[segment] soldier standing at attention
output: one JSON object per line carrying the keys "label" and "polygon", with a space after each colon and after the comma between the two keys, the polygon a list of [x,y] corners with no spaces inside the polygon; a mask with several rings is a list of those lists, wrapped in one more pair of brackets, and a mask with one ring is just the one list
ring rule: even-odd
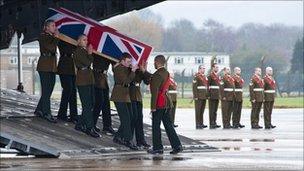
{"label": "soldier standing at attention", "polygon": [[233,79],[234,77],[235,91],[234,106],[232,120],[233,124],[233,128],[238,129],[236,128],[241,128],[245,127],[244,125],[240,124],[241,113],[242,107],[243,98],[242,96],[243,92],[242,88],[243,88],[244,81],[241,76],[241,70],[239,67],[235,67],[234,70],[234,74]]}
{"label": "soldier standing at attention", "polygon": [[119,63],[118,63],[113,67],[114,79],[114,83],[115,81],[114,87],[112,91],[111,99],[114,103],[118,113],[120,120],[120,125],[118,130],[113,139],[115,143],[121,144],[126,146],[133,150],[139,149],[132,143],[133,135],[131,126],[133,118],[132,106],[131,104],[129,88],[130,84],[133,80],[135,76],[135,72],[139,66],[135,65],[131,65],[132,59],[131,55],[127,53],[123,53]]}
{"label": "soldier standing at attention", "polygon": [[132,122],[132,133],[135,132],[135,135],[138,148],[139,147],[149,148],[150,146],[146,141],[144,136],[143,123],[143,107],[141,89],[140,85],[142,81],[147,85],[151,82],[150,81],[152,74],[150,74],[147,70],[147,63],[145,63],[138,66],[141,68],[136,70],[134,79],[131,83],[129,88],[130,92],[130,96],[132,107],[133,114],[134,116]]}
{"label": "soldier standing at attention", "polygon": [[271,117],[274,103],[275,95],[275,91],[276,85],[275,81],[272,76],[273,75],[273,71],[271,67],[267,67],[266,70],[266,74],[264,78],[264,121],[265,129],[271,129],[277,127],[273,125],[271,123]]}
{"label": "soldier standing at attention", "polygon": [[97,55],[93,55],[94,59],[93,60],[93,70],[95,82],[95,103],[93,112],[94,118],[94,127],[97,132],[100,132],[100,128],[96,125],[101,111],[102,111],[103,131],[107,134],[112,135],[116,134],[112,127],[111,113],[110,104],[109,94],[108,77],[107,73],[110,63],[113,67],[115,63],[103,57]]}
{"label": "soldier standing at attention", "polygon": [[195,104],[195,111],[196,129],[202,129],[207,127],[207,125],[204,125],[203,118],[206,102],[206,101],[208,98],[208,90],[207,92],[208,86],[208,79],[205,74],[205,67],[202,65],[201,64],[198,68],[198,73],[196,73],[194,77],[192,86],[194,102]]}
{"label": "soldier standing at attention", "polygon": [[177,103],[177,84],[174,79],[174,73],[172,73],[174,72],[170,73],[170,79],[171,83],[169,87],[168,93],[172,101],[173,106],[172,107],[170,110],[170,115],[173,126],[173,127],[177,127],[179,126],[174,124],[175,120],[175,116]]}
{"label": "soldier standing at attention", "polygon": [[172,102],[170,98],[167,94],[168,89],[170,84],[169,72],[165,68],[164,66],[166,62],[164,55],[157,55],[154,60],[154,66],[157,70],[152,76],[150,85],[151,95],[151,101],[152,123],[152,137],[153,147],[147,151],[150,154],[163,154],[163,146],[161,140],[161,132],[160,125],[162,120],[166,132],[173,150],[169,154],[177,154],[183,150],[179,139],[175,131],[169,116],[170,109],[172,106]]}
{"label": "soldier standing at attention", "polygon": [[[63,41],[60,41],[58,45],[60,56],[57,69],[57,72],[59,75],[60,80],[62,89],[62,93],[59,111],[58,112],[57,119],[59,119],[65,121],[70,121],[74,123],[77,123],[78,113],[77,109],[76,80],[76,76],[74,61],[72,55],[73,52],[75,48],[76,47],[72,45]],[[67,115],[67,109],[69,105],[70,116],[68,119]]]}
{"label": "soldier standing at attention", "polygon": [[261,109],[264,97],[263,91],[264,89],[264,83],[262,78],[261,77],[261,68],[255,68],[255,71],[253,76],[252,76],[249,88],[250,92],[250,100],[252,105],[251,116],[251,125],[252,129],[261,129],[262,127],[258,125],[259,121],[259,116]]}
{"label": "soldier standing at attention", "polygon": [[75,127],[76,130],[82,131],[91,136],[96,138],[102,136],[96,132],[94,128],[93,112],[94,102],[95,101],[94,96],[94,76],[91,67],[93,60],[92,52],[93,52],[92,46],[88,44],[87,36],[85,35],[80,35],[78,39],[78,45],[73,54],[74,58],[75,65],[77,69],[76,79],[76,83],[82,106],[82,114]]}
{"label": "soldier standing at attention", "polygon": [[222,80],[223,84],[221,87],[221,97],[222,103],[221,101],[222,113],[223,127],[224,129],[228,129],[232,128],[231,123],[231,116],[233,109],[234,93],[234,89],[235,85],[234,84],[234,80],[230,73],[230,67],[225,67],[224,70],[224,75]]}
{"label": "soldier standing at attention", "polygon": [[215,62],[213,65],[212,63],[211,72],[209,76],[208,76],[209,94],[209,120],[210,124],[209,128],[212,129],[218,128],[222,126],[218,125],[217,125],[216,121],[217,117],[217,112],[219,103],[220,95],[220,89],[219,91],[220,85],[220,79],[218,75],[219,68],[217,64]]}
{"label": "soldier standing at attention", "polygon": [[53,20],[47,20],[44,24],[44,28],[42,32],[39,37],[39,45],[41,54],[38,61],[37,68],[40,77],[41,87],[41,96],[36,109],[34,113],[37,116],[43,117],[50,122],[57,123],[51,113],[50,104],[50,98],[52,94],[54,88],[57,68],[57,59],[56,52],[58,40],[57,38],[59,34],[57,29]]}

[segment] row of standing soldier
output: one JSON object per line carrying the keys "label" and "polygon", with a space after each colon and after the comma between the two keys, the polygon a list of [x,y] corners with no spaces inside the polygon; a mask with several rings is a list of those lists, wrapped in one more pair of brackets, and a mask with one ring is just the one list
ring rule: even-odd
{"label": "row of standing soldier", "polygon": [[[153,75],[146,71],[147,64],[137,65],[131,65],[131,56],[127,53],[123,53],[120,62],[115,64],[106,59],[94,56],[92,46],[88,44],[87,35],[79,35],[77,47],[58,40],[59,33],[53,20],[45,21],[44,30],[39,37],[39,43],[41,55],[38,61],[37,68],[40,77],[41,87],[41,97],[34,114],[56,124],[57,120],[51,115],[50,104],[50,99],[55,83],[56,74],[59,74],[61,85],[63,90],[61,99],[60,108],[58,112],[57,119],[75,123],[75,129],[83,132],[93,137],[102,137],[99,133],[101,130],[96,125],[101,109],[103,120],[103,131],[108,134],[114,135],[113,142],[127,146],[133,150],[137,150],[138,147],[149,148],[150,146],[145,140],[143,129],[143,119],[142,98],[140,90],[140,83],[151,84],[151,101],[152,123],[152,136],[153,148],[149,149],[148,153],[154,154],[163,153],[163,147],[161,141],[160,121],[163,121],[167,133],[172,147],[171,154],[176,154],[182,151],[181,144],[172,124],[169,114],[172,104],[170,97],[166,93],[171,83],[168,71],[164,67],[166,61],[163,55],[155,57],[154,65],[157,70]],[[107,71],[111,63],[113,67],[114,79],[115,84],[110,98],[115,104],[120,120],[120,126],[117,132],[112,129],[109,95],[109,87],[107,81]],[[82,114],[78,116],[77,106],[76,87],[78,91],[82,107]],[[58,45],[60,53],[60,59],[57,67],[56,49]],[[70,113],[69,118],[67,115],[67,109],[69,105]],[[136,146],[132,141],[135,132]],[[164,104],[159,106],[159,101]],[[90,68],[93,63],[93,69]]]}
{"label": "row of standing soldier", "polygon": [[[244,81],[241,75],[241,70],[238,66],[234,68],[234,75],[232,76],[229,66],[224,68],[224,75],[221,79],[218,73],[219,73],[219,68],[217,64],[212,64],[211,71],[208,77],[205,74],[205,68],[203,65],[199,66],[198,71],[193,80],[193,96],[195,103],[196,129],[202,129],[208,126],[204,125],[203,116],[207,99],[209,100],[209,128],[212,129],[221,127],[216,121],[219,102],[221,100],[222,117],[223,129],[238,128],[246,127],[240,123],[243,99],[243,87]],[[275,82],[272,76],[272,68],[267,66],[265,78],[261,78],[261,68],[256,68],[249,84],[250,96],[250,100],[252,105],[251,116],[251,129],[258,129],[262,128],[259,124],[259,116],[263,102],[264,104],[264,123],[265,129],[276,128],[271,122],[271,118],[275,95],[275,89],[276,87]],[[232,118],[232,124],[230,123]]]}

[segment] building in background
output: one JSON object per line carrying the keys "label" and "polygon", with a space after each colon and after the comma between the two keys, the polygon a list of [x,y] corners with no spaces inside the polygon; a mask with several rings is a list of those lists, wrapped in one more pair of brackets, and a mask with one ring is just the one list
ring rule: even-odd
{"label": "building in background", "polygon": [[[18,84],[18,67],[17,46],[16,37],[15,37],[12,42],[10,48],[6,49],[0,51],[0,66],[1,82],[0,84],[1,88],[12,89],[16,89],[16,88]],[[40,55],[38,43],[37,41],[23,45],[22,46],[22,58],[23,70],[22,69],[23,77],[23,81],[24,91],[30,94],[32,94],[35,89],[35,74],[37,74],[36,69],[36,62],[38,59]]]}
{"label": "building in background", "polygon": [[155,56],[161,54],[165,56],[168,60],[167,63],[167,67],[170,72],[175,72],[173,73],[181,74],[185,69],[184,76],[188,77],[194,75],[197,71],[199,65],[203,65],[206,67],[206,71],[209,71],[211,63],[212,56],[216,56],[217,62],[219,66],[220,70],[226,67],[230,66],[230,56],[227,54],[215,52],[209,52],[211,53],[203,52],[155,52],[150,55],[150,57],[148,61],[148,70],[152,72],[156,71],[155,70],[154,68],[153,61]]}

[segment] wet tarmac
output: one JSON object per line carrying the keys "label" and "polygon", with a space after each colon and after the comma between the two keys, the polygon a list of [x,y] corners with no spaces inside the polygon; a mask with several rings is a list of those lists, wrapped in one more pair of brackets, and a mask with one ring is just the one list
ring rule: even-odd
{"label": "wet tarmac", "polygon": [[[262,130],[250,130],[250,109],[243,109],[242,122],[246,127],[242,129],[236,129],[224,130],[220,128],[215,130],[206,128],[201,130],[195,130],[194,109],[178,109],[176,116],[176,124],[180,126],[175,129],[179,134],[201,141],[209,145],[220,148],[221,152],[197,152],[191,153],[187,152],[176,155],[171,155],[167,152],[163,155],[154,156],[142,153],[126,155],[109,155],[100,157],[67,158],[63,157],[59,158],[35,158],[32,156],[18,156],[16,157],[12,154],[6,154],[1,156],[0,167],[1,170],[96,170],[256,170],[260,171],[265,170],[303,170],[303,109],[275,109],[273,112],[273,123],[277,128],[270,130],[260,129]],[[144,122],[151,124],[151,121],[148,110],[145,110]],[[208,124],[208,109],[204,116],[205,124]],[[219,124],[221,125],[221,117],[220,112],[217,118]],[[263,115],[260,116],[260,125],[263,126]]]}

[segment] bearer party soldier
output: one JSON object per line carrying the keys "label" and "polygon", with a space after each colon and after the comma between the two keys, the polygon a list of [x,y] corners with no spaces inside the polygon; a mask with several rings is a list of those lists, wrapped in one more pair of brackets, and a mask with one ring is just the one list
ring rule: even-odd
{"label": "bearer party soldier", "polygon": [[[59,74],[60,82],[61,82],[62,92],[60,106],[57,117],[57,119],[65,121],[69,121],[75,123],[77,123],[78,117],[77,104],[77,100],[76,79],[76,75],[74,61],[72,54],[76,47],[74,45],[67,43],[63,41],[60,41],[58,45],[60,56],[57,69],[57,73]],[[68,118],[67,114],[67,109],[69,105],[69,112],[70,114]]]}
{"label": "bearer party soldier", "polygon": [[116,134],[112,127],[111,111],[110,106],[109,92],[108,77],[107,72],[110,64],[115,65],[115,62],[110,61],[110,60],[95,54],[92,56],[94,57],[93,62],[93,71],[95,82],[94,86],[95,92],[95,101],[93,113],[94,115],[94,127],[97,132],[100,132],[100,128],[97,126],[97,122],[101,111],[102,111],[103,131],[107,134],[112,135]]}
{"label": "bearer party soldier", "polygon": [[135,132],[136,144],[138,147],[149,148],[150,146],[146,141],[145,139],[143,127],[143,107],[142,98],[141,87],[141,83],[144,82],[147,86],[150,82],[152,74],[147,71],[147,63],[144,63],[139,65],[139,70],[138,68],[135,72],[135,76],[133,80],[130,84],[129,91],[130,89],[130,96],[132,108],[133,115],[133,119],[131,122],[132,133]]}
{"label": "bearer party soldier", "polygon": [[57,29],[53,20],[47,20],[44,24],[43,32],[39,36],[38,42],[39,40],[40,55],[37,66],[37,70],[39,74],[41,86],[41,96],[37,106],[34,113],[37,116],[42,117],[49,121],[49,122],[56,123],[56,119],[52,116],[50,106],[50,99],[54,88],[57,69],[57,58],[56,53],[57,45],[59,40],[58,37],[59,33]]}
{"label": "bearer party soldier", "polygon": [[91,136],[96,138],[101,136],[94,128],[93,109],[95,100],[94,91],[94,76],[92,71],[91,66],[93,62],[93,58],[92,54],[93,50],[91,45],[88,45],[88,41],[87,36],[82,34],[78,39],[78,45],[73,54],[75,65],[77,69],[76,78],[76,83],[78,91],[82,106],[82,113],[75,127],[76,130],[82,131]]}
{"label": "bearer party soldier", "polygon": [[119,144],[123,145],[133,150],[138,150],[137,146],[133,144],[132,139],[133,141],[132,121],[135,121],[132,109],[129,87],[135,76],[135,72],[139,66],[131,64],[132,60],[132,56],[128,53],[123,53],[121,57],[120,62],[116,64],[113,68],[114,78],[114,88],[113,88],[110,100],[114,102],[120,121],[120,126],[113,139],[113,142]]}

